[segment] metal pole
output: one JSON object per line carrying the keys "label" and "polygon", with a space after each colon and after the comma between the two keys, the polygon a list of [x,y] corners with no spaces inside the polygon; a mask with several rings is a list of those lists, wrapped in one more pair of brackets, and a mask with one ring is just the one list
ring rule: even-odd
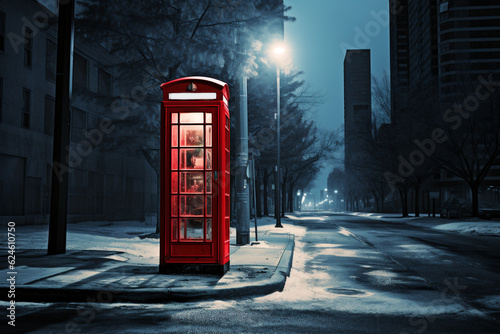
{"label": "metal pole", "polygon": [[277,199],[276,204],[277,215],[276,216],[276,223],[275,228],[282,228],[280,209],[281,211],[280,180],[280,68],[278,63],[277,68],[277,126],[277,159],[276,176],[277,174],[276,189],[277,193],[276,198]]}
{"label": "metal pole", "polygon": [[253,153],[251,163],[252,168],[253,186],[253,193],[254,213],[255,233],[255,241],[258,242],[258,237],[257,220],[257,216],[256,197],[256,183],[255,164],[255,156]]}
{"label": "metal pole", "polygon": [[69,136],[70,134],[70,115],[72,88],[73,51],[74,43],[74,14],[75,0],[60,1],[59,6],[58,34],[56,88],[54,125],[53,154],[51,196],[50,221],[49,227],[48,250],[49,255],[66,253],[66,245],[67,215],[68,197],[68,177],[66,157],[65,153],[70,144]]}
{"label": "metal pole", "polygon": [[235,178],[236,184],[236,202],[237,234],[236,239],[238,245],[250,244],[250,224],[249,191],[246,176],[248,161],[248,123],[247,100],[247,81],[246,77],[242,76],[240,78],[239,91],[239,113],[236,119],[236,166],[237,170]]}

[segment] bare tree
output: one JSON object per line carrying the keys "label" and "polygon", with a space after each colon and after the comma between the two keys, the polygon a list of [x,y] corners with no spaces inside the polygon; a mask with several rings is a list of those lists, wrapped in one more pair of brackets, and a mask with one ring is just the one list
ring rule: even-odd
{"label": "bare tree", "polygon": [[443,142],[440,147],[439,154],[432,155],[440,164],[443,169],[451,174],[460,178],[468,185],[472,196],[472,215],[477,217],[479,204],[478,196],[479,188],[500,155],[500,120],[498,116],[500,109],[500,95],[498,91],[500,84],[500,74],[497,69],[488,74],[473,78],[467,70],[463,72],[453,88],[453,93],[443,105],[450,107],[443,109],[441,126],[447,131],[443,136]]}
{"label": "bare tree", "polygon": [[[182,76],[195,74],[219,77],[232,84],[240,74],[256,75],[255,53],[259,51],[261,39],[269,35],[269,27],[279,20],[292,20],[282,14],[288,9],[280,5],[258,1],[182,0],[159,0],[143,1],[121,0],[89,0],[80,2],[82,10],[77,17],[76,28],[79,35],[101,45],[117,57],[115,63],[101,65],[114,72],[118,96],[102,97],[83,92],[86,98],[93,98],[110,108],[108,114],[103,116],[111,120],[115,130],[105,140],[102,149],[118,150],[144,157],[159,176],[159,148],[160,120],[159,107],[161,99],[160,84]],[[244,33],[238,34],[240,44],[245,45],[245,54],[234,47],[235,32],[245,26]],[[159,215],[157,215],[157,232],[159,229]]]}

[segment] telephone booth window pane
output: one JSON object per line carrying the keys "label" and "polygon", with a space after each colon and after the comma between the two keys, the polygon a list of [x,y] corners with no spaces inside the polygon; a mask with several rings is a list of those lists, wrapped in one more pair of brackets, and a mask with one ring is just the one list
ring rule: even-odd
{"label": "telephone booth window pane", "polygon": [[186,239],[186,220],[184,219],[180,219],[180,240]]}
{"label": "telephone booth window pane", "polygon": [[178,196],[172,196],[171,199],[171,216],[177,216],[178,214]]}
{"label": "telephone booth window pane", "polygon": [[183,193],[203,193],[204,189],[204,176],[203,172],[181,172],[181,186],[180,191]]}
{"label": "telephone booth window pane", "polygon": [[225,149],[230,150],[230,138],[229,131],[226,130],[225,133]]}
{"label": "telephone booth window pane", "polygon": [[230,129],[230,123],[229,118],[227,115],[225,118],[226,123],[225,125],[227,129]]}
{"label": "telephone booth window pane", "polygon": [[206,141],[206,146],[211,147],[212,145],[212,127],[213,126],[210,125],[206,126],[206,128],[205,137],[206,135],[205,143]]}
{"label": "telephone booth window pane", "polygon": [[180,123],[204,123],[204,113],[181,113],[180,116]]}
{"label": "telephone booth window pane", "polygon": [[210,149],[206,149],[206,168],[207,170],[211,170],[212,168],[212,150]]}
{"label": "telephone booth window pane", "polygon": [[180,159],[181,157],[180,168],[183,169],[198,169],[202,170],[204,165],[203,164],[203,149],[180,149]]}
{"label": "telephone booth window pane", "polygon": [[177,125],[173,125],[172,127],[172,131],[171,136],[172,147],[174,147],[178,146],[178,127]]}
{"label": "telephone booth window pane", "polygon": [[207,172],[206,175],[206,193],[212,193],[212,172]]}
{"label": "telephone booth window pane", "polygon": [[211,241],[212,239],[212,220],[211,218],[207,218],[206,221],[206,239],[207,241]]}
{"label": "telephone booth window pane", "polygon": [[207,196],[206,199],[206,216],[212,216],[212,196]]}
{"label": "telephone booth window pane", "polygon": [[180,215],[185,216],[183,215],[194,216],[202,216],[204,213],[204,196],[194,195],[189,196],[180,196]]}
{"label": "telephone booth window pane", "polygon": [[172,113],[172,123],[178,123],[178,113]]}
{"label": "telephone booth window pane", "polygon": [[173,219],[171,220],[172,230],[172,241],[177,241],[178,239],[178,234],[179,230],[178,223],[178,219]]}
{"label": "telephone booth window pane", "polygon": [[178,151],[177,149],[173,149],[171,152],[171,169],[174,170],[178,169]]}
{"label": "telephone booth window pane", "polygon": [[178,172],[172,172],[171,175],[171,193],[177,193],[178,191]]}
{"label": "telephone booth window pane", "polygon": [[204,218],[187,218],[185,219],[180,219],[181,223],[181,235],[180,239],[183,240],[193,239],[197,240],[201,239],[202,241],[204,237]]}
{"label": "telephone booth window pane", "polygon": [[206,123],[211,124],[212,122],[212,114],[210,113],[206,113],[205,115],[206,119]]}
{"label": "telephone booth window pane", "polygon": [[181,146],[186,147],[199,147],[203,146],[204,142],[203,137],[203,125],[180,125],[180,142]]}

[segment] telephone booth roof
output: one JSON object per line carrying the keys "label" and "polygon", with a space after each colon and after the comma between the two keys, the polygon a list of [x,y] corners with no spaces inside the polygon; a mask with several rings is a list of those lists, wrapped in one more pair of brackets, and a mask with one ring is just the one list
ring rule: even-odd
{"label": "telephone booth roof", "polygon": [[170,100],[169,93],[177,93],[188,92],[187,87],[193,82],[196,86],[196,91],[192,93],[198,93],[211,92],[222,93],[221,95],[217,94],[217,100],[223,100],[224,96],[228,101],[230,97],[229,92],[229,88],[228,84],[222,81],[213,78],[200,76],[190,76],[192,77],[187,77],[176,79],[161,85],[163,92],[163,100],[166,101]]}

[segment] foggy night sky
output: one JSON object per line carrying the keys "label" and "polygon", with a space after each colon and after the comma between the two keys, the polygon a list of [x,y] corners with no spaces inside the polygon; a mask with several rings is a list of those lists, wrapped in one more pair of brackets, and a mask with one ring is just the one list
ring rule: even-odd
{"label": "foggy night sky", "polygon": [[[303,78],[311,87],[312,91],[322,93],[325,97],[326,102],[322,105],[317,106],[315,117],[318,127],[333,131],[343,126],[344,120],[343,75],[343,64],[346,48],[371,49],[371,66],[372,76],[380,77],[384,70],[389,74],[390,63],[389,54],[389,32],[388,17],[383,16],[377,21],[371,12],[388,14],[389,0],[285,0],[285,5],[293,7],[285,14],[296,18],[296,22],[285,22],[285,42],[289,50],[293,65],[296,69],[304,72]],[[328,163],[318,176],[315,185],[314,193],[318,195],[320,189],[327,188],[327,178],[333,167],[332,163]],[[355,41],[357,28],[366,34],[366,27],[371,28],[368,43],[364,40]],[[380,32],[376,34],[376,27],[380,28]]]}

